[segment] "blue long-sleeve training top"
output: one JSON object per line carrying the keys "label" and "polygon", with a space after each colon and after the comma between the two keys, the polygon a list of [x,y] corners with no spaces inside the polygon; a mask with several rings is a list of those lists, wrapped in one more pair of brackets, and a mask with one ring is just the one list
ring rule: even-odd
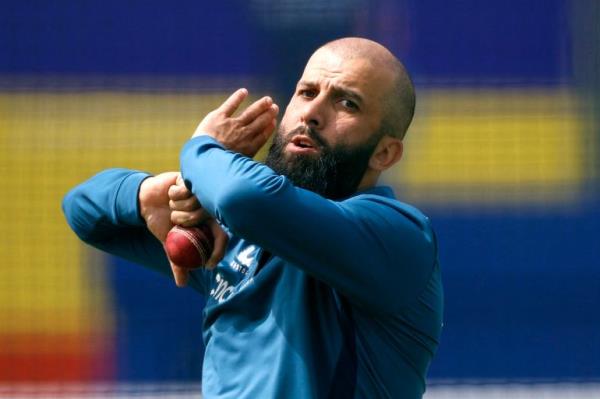
{"label": "blue long-sleeve training top", "polygon": [[[194,270],[189,285],[208,297],[203,322],[203,337],[206,348],[203,366],[202,391],[205,399],[282,398],[290,399],[337,398],[421,398],[425,390],[425,375],[438,345],[442,324],[443,296],[436,240],[428,219],[415,208],[397,201],[388,187],[374,187],[341,201],[328,200],[310,191],[295,187],[286,177],[278,175],[268,167],[242,155],[227,150],[210,137],[202,136],[189,141],[181,152],[181,172],[187,185],[209,213],[216,217],[230,236],[226,255],[214,270]],[[63,202],[63,208],[70,225],[82,240],[96,247],[170,275],[170,268],[161,244],[147,230],[139,213],[138,194],[140,184],[148,175],[137,171],[112,169],[100,173],[69,192]]]}

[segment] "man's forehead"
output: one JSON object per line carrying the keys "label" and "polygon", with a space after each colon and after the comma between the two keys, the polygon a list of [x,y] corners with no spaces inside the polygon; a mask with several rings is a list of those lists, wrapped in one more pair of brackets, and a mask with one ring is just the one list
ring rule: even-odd
{"label": "man's forehead", "polygon": [[340,53],[331,51],[325,48],[323,48],[316,51],[309,59],[305,68],[304,73],[317,73],[322,72],[336,74],[334,73],[355,74],[359,74],[364,71],[373,67],[368,59],[364,58],[353,57],[348,54]]}
{"label": "man's forehead", "polygon": [[326,48],[318,49],[309,60],[300,81],[305,83],[318,84],[324,81],[331,81],[335,86],[355,90],[368,97],[379,97],[391,81],[391,76],[390,72],[384,68],[379,67],[368,59],[360,57],[353,57],[350,55],[331,51]]}

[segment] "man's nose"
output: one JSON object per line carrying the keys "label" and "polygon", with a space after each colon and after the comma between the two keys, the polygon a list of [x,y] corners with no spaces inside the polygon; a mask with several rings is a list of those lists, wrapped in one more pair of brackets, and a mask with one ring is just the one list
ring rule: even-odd
{"label": "man's nose", "polygon": [[324,94],[320,94],[306,102],[302,110],[301,117],[302,122],[308,126],[319,130],[324,128],[327,119],[326,114],[326,99]]}

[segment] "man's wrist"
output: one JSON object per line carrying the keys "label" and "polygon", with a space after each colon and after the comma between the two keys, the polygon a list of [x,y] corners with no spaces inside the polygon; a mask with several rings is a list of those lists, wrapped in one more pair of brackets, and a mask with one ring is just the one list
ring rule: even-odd
{"label": "man's wrist", "polygon": [[154,176],[148,175],[141,181],[138,188],[137,197],[137,212],[139,219],[146,224],[149,207],[147,203],[148,198],[150,197],[149,193],[150,179]]}
{"label": "man's wrist", "polygon": [[199,137],[206,136],[210,137],[214,139],[215,138],[214,135],[211,134],[203,130],[196,130],[191,139]]}

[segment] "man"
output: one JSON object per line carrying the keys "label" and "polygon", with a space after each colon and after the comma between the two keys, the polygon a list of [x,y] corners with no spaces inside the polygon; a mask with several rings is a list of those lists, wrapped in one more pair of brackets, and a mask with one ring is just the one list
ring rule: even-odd
{"label": "man", "polygon": [[345,38],[324,45],[312,55],[285,112],[264,165],[251,159],[273,131],[278,107],[267,97],[252,104],[238,117],[232,116],[248,93],[240,88],[220,107],[207,115],[181,153],[181,183],[176,172],[151,177],[141,172],[116,169],[103,172],[69,192],[62,204],[70,224],[83,240],[99,248],[167,273],[170,267],[161,244],[173,223],[185,225],[208,223],[216,236],[215,250],[206,269],[189,272],[171,265],[178,285],[189,284],[208,297],[204,315],[203,393],[205,398],[420,398],[425,390],[425,374],[438,345],[442,322],[443,297],[435,236],[426,217],[414,208],[395,200],[389,188],[376,186],[378,176],[402,158],[402,140],[414,112],[414,87],[401,63],[384,47],[367,39]]}

